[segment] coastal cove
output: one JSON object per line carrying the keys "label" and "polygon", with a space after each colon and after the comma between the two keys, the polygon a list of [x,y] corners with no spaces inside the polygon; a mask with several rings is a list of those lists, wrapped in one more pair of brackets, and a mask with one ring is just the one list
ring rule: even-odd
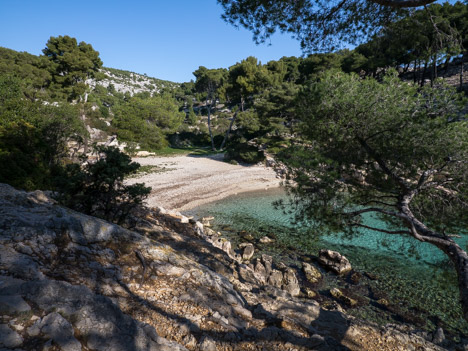
{"label": "coastal cove", "polygon": [[[450,262],[441,251],[429,244],[418,242],[412,238],[401,236],[392,236],[363,229],[358,236],[349,239],[338,233],[333,235],[316,235],[307,232],[307,228],[299,228],[293,224],[290,216],[275,208],[272,203],[287,197],[282,189],[273,189],[242,193],[186,210],[185,214],[197,217],[213,217],[213,229],[222,233],[235,247],[244,242],[251,242],[256,247],[256,251],[272,255],[277,260],[300,270],[303,261],[315,261],[320,249],[328,249],[338,251],[349,259],[355,272],[364,278],[357,284],[352,283],[349,276],[342,279],[331,274],[326,274],[324,280],[315,289],[326,301],[329,297],[329,290],[334,287],[345,288],[362,297],[359,307],[346,309],[348,313],[357,317],[383,324],[397,322],[409,323],[426,330],[435,330],[439,325],[451,334],[468,335],[468,324],[463,318],[460,306],[455,272]],[[374,303],[382,293],[395,308]],[[263,244],[258,240],[265,236],[275,239],[273,243]],[[374,226],[382,225],[376,218],[368,217],[366,221]],[[463,248],[467,245],[466,237],[457,240]]]}

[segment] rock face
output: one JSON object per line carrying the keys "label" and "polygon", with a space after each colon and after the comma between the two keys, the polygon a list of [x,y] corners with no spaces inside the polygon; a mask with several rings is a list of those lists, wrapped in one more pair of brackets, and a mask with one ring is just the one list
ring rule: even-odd
{"label": "rock face", "polygon": [[319,255],[319,262],[326,268],[331,270],[340,275],[345,274],[352,270],[352,267],[348,259],[339,253],[335,251],[327,250],[320,250]]}
{"label": "rock face", "polygon": [[[214,246],[220,238],[206,235],[202,224],[162,209],[143,210],[134,220],[136,226],[133,231],[60,207],[42,192],[24,193],[0,183],[0,350],[7,350],[202,350],[403,350],[410,349],[443,350],[415,334],[404,333],[396,329],[384,329],[369,325],[336,311],[322,310],[317,302],[293,297],[298,290],[294,271],[286,268],[283,272],[272,267],[271,257],[265,255],[256,261],[253,268],[242,264],[230,252],[230,245]],[[291,294],[278,288],[287,286]]]}

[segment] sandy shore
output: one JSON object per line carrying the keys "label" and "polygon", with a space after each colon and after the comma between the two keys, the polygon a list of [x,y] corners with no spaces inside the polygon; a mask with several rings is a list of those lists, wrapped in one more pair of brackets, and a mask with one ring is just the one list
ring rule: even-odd
{"label": "sandy shore", "polygon": [[152,165],[164,168],[162,172],[147,174],[128,180],[129,184],[143,182],[152,187],[152,191],[147,201],[148,206],[161,206],[167,209],[182,211],[243,192],[255,191],[279,187],[279,181],[273,169],[258,165],[246,166],[229,164],[222,161],[223,154],[209,156],[190,156],[133,158],[142,165]]}

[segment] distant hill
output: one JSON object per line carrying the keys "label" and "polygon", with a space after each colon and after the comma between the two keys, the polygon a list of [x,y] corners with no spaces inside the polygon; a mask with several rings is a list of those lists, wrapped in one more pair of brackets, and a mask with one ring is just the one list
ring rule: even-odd
{"label": "distant hill", "polygon": [[[19,77],[29,85],[32,89],[39,90],[43,89],[47,85],[51,78],[49,71],[47,70],[48,60],[42,55],[35,55],[25,52],[21,52],[6,48],[0,47],[0,74],[12,74]],[[164,89],[172,89],[177,88],[181,84],[148,76],[147,75],[108,67],[101,68],[101,79],[96,80],[90,79],[85,82],[93,89],[98,85],[106,88],[112,84],[117,92],[124,94],[128,92],[132,95],[144,92],[148,92],[152,95],[159,92]]]}
{"label": "distant hill", "polygon": [[111,84],[112,84],[117,92],[124,93],[129,93],[132,95],[144,92],[158,93],[163,89],[172,89],[177,88],[181,84],[156,78],[150,77],[145,74],[139,74],[134,72],[112,68],[104,67],[100,71],[105,74],[106,78],[97,81],[95,80],[88,80],[86,83],[94,89],[97,84],[106,88]]}

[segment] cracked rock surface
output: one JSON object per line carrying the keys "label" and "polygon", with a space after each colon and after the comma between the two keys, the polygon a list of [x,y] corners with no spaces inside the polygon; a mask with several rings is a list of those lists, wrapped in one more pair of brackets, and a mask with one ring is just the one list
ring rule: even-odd
{"label": "cracked rock surface", "polygon": [[322,309],[316,301],[298,297],[299,291],[293,271],[287,271],[287,282],[280,271],[273,269],[270,257],[264,257],[251,267],[239,262],[225,241],[222,246],[207,237],[201,223],[193,223],[179,215],[165,214],[160,210],[143,210],[134,220],[135,228],[131,231],[105,221],[78,213],[58,205],[41,191],[29,193],[19,191],[0,183],[0,350],[9,350],[221,350],[442,350],[421,336],[395,327],[380,328],[347,316],[339,311]]}

